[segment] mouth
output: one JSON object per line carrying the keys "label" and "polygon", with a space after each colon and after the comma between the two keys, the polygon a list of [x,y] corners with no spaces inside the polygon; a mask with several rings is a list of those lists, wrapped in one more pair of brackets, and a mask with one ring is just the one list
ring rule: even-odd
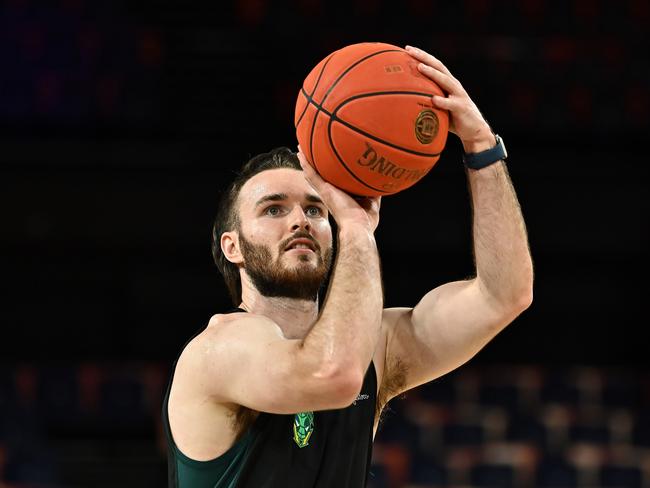
{"label": "mouth", "polygon": [[292,251],[296,251],[302,253],[316,252],[316,247],[312,241],[308,239],[300,238],[302,239],[295,239],[290,242],[284,250],[285,252]]}

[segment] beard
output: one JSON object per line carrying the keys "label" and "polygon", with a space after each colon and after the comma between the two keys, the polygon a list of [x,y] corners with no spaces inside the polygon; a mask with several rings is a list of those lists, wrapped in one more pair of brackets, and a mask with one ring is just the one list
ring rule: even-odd
{"label": "beard", "polygon": [[[271,251],[267,246],[254,244],[247,240],[240,234],[241,249],[244,260],[244,269],[255,287],[264,297],[280,297],[313,301],[317,299],[319,290],[329,276],[333,252],[331,246],[323,254],[318,246],[308,233],[298,232],[280,246],[279,253],[277,260],[273,261]],[[310,255],[298,255],[299,263],[293,267],[281,264],[281,258],[288,243],[295,238],[306,238],[312,240],[316,249],[317,262],[315,268],[310,262]]]}

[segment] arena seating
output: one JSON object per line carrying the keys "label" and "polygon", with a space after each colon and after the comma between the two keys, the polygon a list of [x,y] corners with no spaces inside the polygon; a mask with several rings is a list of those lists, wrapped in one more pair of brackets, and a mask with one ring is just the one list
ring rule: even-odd
{"label": "arena seating", "polygon": [[[369,488],[500,487],[648,487],[650,473],[650,376],[645,372],[625,368],[578,366],[554,367],[514,365],[468,365],[391,401],[382,418],[375,445]],[[170,365],[158,362],[97,363],[87,362],[75,364],[22,364],[0,370],[0,480],[16,487],[32,485],[62,487],[93,479],[92,486],[164,486],[166,463],[159,413]]]}

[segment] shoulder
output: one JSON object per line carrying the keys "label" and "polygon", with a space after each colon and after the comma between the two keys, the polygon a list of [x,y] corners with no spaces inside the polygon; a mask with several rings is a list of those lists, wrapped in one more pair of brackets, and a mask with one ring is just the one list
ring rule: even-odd
{"label": "shoulder", "polygon": [[185,346],[178,357],[173,378],[174,389],[193,395],[201,395],[218,390],[223,383],[230,380],[234,368],[246,361],[259,347],[260,342],[267,343],[274,338],[281,338],[281,331],[275,322],[265,316],[246,313],[231,313],[213,315],[206,327],[191,339]]}
{"label": "shoulder", "polygon": [[180,355],[178,363],[189,363],[193,364],[202,363],[213,358],[216,354],[223,354],[237,350],[240,344],[244,347],[252,341],[256,342],[268,338],[283,338],[280,327],[271,319],[262,315],[242,312],[243,313],[217,314],[211,317],[206,327],[190,341],[186,345]]}

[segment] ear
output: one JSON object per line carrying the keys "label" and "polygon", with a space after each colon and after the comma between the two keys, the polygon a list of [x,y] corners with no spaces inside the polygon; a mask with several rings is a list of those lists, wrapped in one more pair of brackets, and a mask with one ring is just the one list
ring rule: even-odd
{"label": "ear", "polygon": [[239,244],[238,233],[234,231],[230,231],[222,234],[220,241],[220,245],[223,253],[227,260],[234,264],[238,264],[243,263],[244,260],[241,252]]}

